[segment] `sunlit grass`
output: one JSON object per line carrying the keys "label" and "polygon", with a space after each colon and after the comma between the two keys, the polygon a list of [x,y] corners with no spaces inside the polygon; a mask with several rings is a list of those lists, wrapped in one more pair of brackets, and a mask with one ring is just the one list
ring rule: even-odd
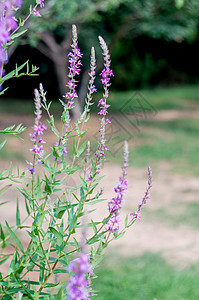
{"label": "sunlit grass", "polygon": [[141,100],[142,104],[146,106],[149,105],[154,109],[158,111],[162,110],[177,109],[183,110],[190,108],[194,105],[199,105],[199,88],[198,84],[193,86],[176,87],[162,88],[156,88],[148,90],[132,91],[123,92],[113,91],[110,97],[110,105],[111,103],[110,112],[117,112],[123,109],[128,112],[129,107],[127,104],[130,100],[135,109],[136,98]]}
{"label": "sunlit grass", "polygon": [[[142,121],[139,126],[140,132],[136,133],[133,137],[129,139],[129,144],[131,152],[130,159],[130,164],[137,167],[142,167],[148,165],[152,166],[160,162],[169,162],[172,172],[181,173],[192,175],[199,175],[199,162],[198,158],[199,148],[199,122],[195,119],[176,119],[178,120],[166,121]],[[109,157],[114,161],[122,162],[122,150],[114,157],[110,152]],[[124,131],[122,135],[118,135],[118,142],[129,138],[128,134]],[[108,145],[110,149],[116,149],[113,139],[110,140]]]}
{"label": "sunlit grass", "polygon": [[99,291],[99,293],[95,300],[102,300],[106,299],[111,300],[124,300],[128,299],[137,300],[151,300],[155,299],[162,300],[194,300],[199,299],[199,285],[198,287],[199,270],[198,265],[179,271],[168,264],[158,255],[146,254],[140,257],[128,258],[123,258],[115,256],[108,257],[96,271],[98,278],[94,280],[94,288]]}

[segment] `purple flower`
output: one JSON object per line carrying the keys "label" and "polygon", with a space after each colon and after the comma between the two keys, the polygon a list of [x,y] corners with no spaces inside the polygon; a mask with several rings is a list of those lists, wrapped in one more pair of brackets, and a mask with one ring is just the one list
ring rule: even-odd
{"label": "purple flower", "polygon": [[36,16],[41,17],[41,15],[38,10],[34,7],[32,10],[32,14],[34,14]]}
{"label": "purple flower", "polygon": [[87,275],[89,275],[93,273],[91,267],[91,265],[89,261],[89,256],[83,253],[81,253],[79,258],[76,259],[71,262],[68,268],[69,273],[71,273],[67,286],[68,290],[68,296],[67,300],[88,300],[91,298],[89,298],[88,285]]}
{"label": "purple flower", "polygon": [[22,4],[22,0],[15,0],[14,2],[14,6],[20,8]]}
{"label": "purple flower", "polygon": [[112,215],[111,215],[106,226],[106,229],[111,232],[118,232],[119,228],[119,222],[121,222],[121,221],[118,215],[114,214]]}
{"label": "purple flower", "polygon": [[[108,88],[110,85],[109,80],[110,82],[110,76],[114,76],[112,70],[110,70],[110,65],[111,61],[110,60],[110,56],[108,48],[105,42],[102,37],[99,36],[99,39],[101,47],[103,51],[104,60],[104,64],[105,68],[102,71],[100,75],[102,76],[102,83],[104,88],[104,92],[103,97],[99,100],[98,105],[99,107],[100,105],[100,110],[98,114],[102,116],[101,121],[100,136],[97,150],[95,153],[97,170],[93,170],[98,173],[99,173],[100,166],[106,153],[106,149],[107,151],[108,149],[105,143],[106,142],[105,137],[105,128],[108,123],[111,123],[109,119],[105,119],[105,117],[108,113],[108,110],[107,110],[110,105],[106,103],[107,99],[109,95],[109,91]],[[91,176],[92,178],[92,173]]]}
{"label": "purple flower", "polygon": [[126,179],[127,173],[126,169],[128,165],[128,144],[125,140],[124,147],[124,161],[122,169],[122,174],[117,185],[114,189],[116,196],[111,199],[108,204],[108,208],[110,215],[108,219],[108,221],[106,225],[106,229],[111,232],[114,232],[119,230],[119,224],[120,220],[118,215],[119,211],[122,206],[124,200],[123,199],[124,194],[127,189],[128,184]]}
{"label": "purple flower", "polygon": [[44,0],[39,0],[39,3],[41,8],[44,7]]}
{"label": "purple flower", "polygon": [[74,77],[80,74],[80,67],[82,66],[81,61],[82,55],[79,48],[78,47],[77,33],[77,29],[75,25],[73,25],[72,28],[72,33],[73,37],[72,39],[73,41],[71,47],[72,47],[72,51],[68,53],[69,63],[69,75],[68,73],[69,80],[66,86],[67,86],[68,90],[69,90],[64,96],[66,100],[67,104],[67,108],[70,109],[73,107],[74,102],[74,98],[78,97],[75,89],[76,87],[76,81]]}
{"label": "purple flower", "polygon": [[[7,53],[5,49],[5,45],[11,40],[10,35],[11,31],[13,31],[17,29],[18,25],[17,26],[17,21],[14,16],[14,14],[15,10],[21,6],[22,2],[22,0],[8,0],[4,1],[1,1],[0,6],[0,64],[4,64],[8,62],[7,55]],[[2,74],[0,74],[0,77],[2,77]]]}

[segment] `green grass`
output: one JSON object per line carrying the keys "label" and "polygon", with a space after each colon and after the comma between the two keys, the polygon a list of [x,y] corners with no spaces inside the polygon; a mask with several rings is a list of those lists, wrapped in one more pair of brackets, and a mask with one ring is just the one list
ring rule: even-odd
{"label": "green grass", "polygon": [[[132,166],[141,167],[148,165],[152,166],[160,162],[168,162],[171,166],[171,171],[179,173],[183,173],[191,175],[199,175],[199,162],[198,158],[199,152],[199,145],[198,141],[199,137],[199,123],[197,119],[178,119],[180,120],[164,121],[143,121],[140,126],[140,132],[131,139],[129,143],[131,152],[130,159],[130,163]],[[122,163],[122,154],[121,151],[115,158],[109,154],[109,158],[116,162]],[[108,145],[109,149],[114,149],[114,140],[112,139]],[[124,131],[124,135],[117,137],[123,140],[128,138]]]}
{"label": "green grass", "polygon": [[[34,109],[35,111],[34,103],[33,99],[22,100],[18,99],[7,99],[5,100],[1,100],[0,103],[0,110],[1,114],[5,113],[8,114],[12,114],[19,115],[19,116],[23,114],[27,115],[34,116]],[[58,113],[61,115],[62,110],[62,106],[60,102],[58,100],[54,100],[56,101],[53,101],[51,107],[53,113],[56,119]],[[52,99],[48,100],[51,101],[51,100]]]}
{"label": "green grass", "polygon": [[105,300],[103,299],[112,300],[152,300],[155,298],[159,300],[199,300],[199,287],[198,283],[199,273],[199,266],[193,266],[183,270],[179,271],[176,270],[165,262],[159,255],[146,254],[140,257],[128,258],[123,258],[115,256],[107,257],[103,264],[96,271],[98,278],[93,281],[94,289],[98,291],[98,296],[94,299],[99,300]]}
{"label": "green grass", "polygon": [[[169,208],[168,210],[166,207],[159,209],[153,210],[153,211],[147,208],[148,207],[145,208],[144,217],[147,222],[150,222],[151,219],[158,222],[168,224],[174,228],[178,226],[183,225],[187,226],[193,229],[199,229],[199,217],[198,219],[199,211],[199,203],[197,202],[192,202],[190,203],[184,202],[182,198],[181,201],[175,201],[175,198],[172,202],[172,213]],[[196,196],[196,201],[198,200]]]}
{"label": "green grass", "polygon": [[[110,93],[109,102],[112,106],[108,109],[112,113],[120,112],[122,107],[125,112],[128,112],[129,108],[131,113],[131,108],[127,105],[129,100],[131,100],[131,103],[135,103],[136,99],[141,99],[141,102],[147,107],[148,104],[152,106],[156,111],[167,109],[181,109],[181,110],[189,108],[191,105],[195,105],[199,104],[199,85],[192,85],[188,86],[172,87],[166,88],[168,87],[155,88],[148,90],[141,90],[137,91],[133,90],[124,92],[125,91],[113,91]],[[8,99],[0,101],[1,112],[21,114],[21,113],[28,114],[32,114],[34,108],[32,99],[22,101],[18,99]],[[53,103],[53,110],[58,111],[58,113],[62,109],[58,100],[54,100]],[[97,93],[94,98],[96,103],[99,100],[103,93]],[[92,109],[94,112],[98,111],[97,105],[93,105]],[[138,92],[138,98],[136,96]]]}
{"label": "green grass", "polygon": [[[136,133],[134,129],[125,118],[121,118],[122,125],[126,127],[132,136],[129,143],[131,151],[130,164],[134,166],[141,167],[148,165],[153,165],[160,162],[165,161],[170,163],[174,172],[185,173],[191,175],[199,175],[199,159],[198,161],[199,145],[198,141],[199,135],[199,123],[197,119],[188,118],[165,121],[146,120],[140,121],[139,128],[140,132]],[[186,87],[164,88],[142,91],[142,95],[149,101],[157,111],[164,109],[178,108],[179,109],[187,109],[190,103],[199,106],[199,86],[188,86]],[[1,107],[1,112],[19,114],[24,113],[33,115],[33,101],[21,101],[7,100],[0,103]],[[112,107],[112,111],[118,111],[125,101],[131,97],[134,92],[130,91],[126,92],[113,92],[110,96],[110,100]],[[55,101],[52,105],[52,111],[56,117],[60,116],[61,106],[59,102]],[[122,163],[122,151],[116,155],[109,155],[109,159],[116,162]],[[130,138],[125,131],[119,137],[120,142],[125,139]],[[114,151],[113,140],[108,145],[109,149]]]}
{"label": "green grass", "polygon": [[110,102],[111,106],[109,111],[113,113],[120,111],[123,106],[126,113],[130,107],[130,106],[126,104],[130,101],[132,105],[131,104],[131,108],[136,106],[136,99],[140,99],[141,102],[144,106],[149,108],[149,104],[153,108],[158,111],[162,110],[177,109],[184,110],[182,109],[187,109],[194,105],[194,106],[199,104],[199,88],[198,84],[193,86],[174,87],[164,88],[156,88],[148,90],[133,91],[121,92],[115,91],[111,92],[110,97]]}

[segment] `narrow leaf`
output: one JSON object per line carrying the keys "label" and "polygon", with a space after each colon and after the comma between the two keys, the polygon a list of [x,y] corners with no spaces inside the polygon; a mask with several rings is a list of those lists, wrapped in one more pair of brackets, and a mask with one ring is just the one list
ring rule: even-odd
{"label": "narrow leaf", "polygon": [[3,148],[6,142],[6,140],[4,140],[0,145],[0,150]]}
{"label": "narrow leaf", "polygon": [[54,234],[57,239],[57,244],[60,245],[62,244],[63,240],[63,238],[61,234],[53,227],[49,227],[50,231]]}
{"label": "narrow leaf", "polygon": [[79,148],[77,151],[77,157],[78,157],[82,154],[86,147],[87,143],[87,141],[85,141]]}
{"label": "narrow leaf", "polygon": [[21,225],[20,215],[19,204],[18,198],[17,197],[17,201],[16,216],[16,225],[17,227]]}
{"label": "narrow leaf", "polygon": [[24,254],[24,250],[21,242],[14,232],[12,230],[6,220],[5,222],[7,227],[10,234],[13,238],[14,240],[17,244],[22,253]]}
{"label": "narrow leaf", "polygon": [[75,139],[73,139],[73,155],[75,155],[76,157],[77,153],[76,146]]}

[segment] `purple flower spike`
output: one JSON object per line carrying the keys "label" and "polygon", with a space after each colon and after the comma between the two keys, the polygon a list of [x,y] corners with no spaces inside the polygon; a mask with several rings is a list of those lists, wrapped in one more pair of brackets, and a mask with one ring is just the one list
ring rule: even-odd
{"label": "purple flower spike", "polygon": [[126,169],[128,165],[128,144],[125,140],[124,147],[124,161],[122,169],[122,175],[119,179],[118,185],[114,189],[116,196],[111,199],[108,204],[108,208],[110,215],[107,222],[106,229],[111,232],[118,232],[119,228],[119,224],[120,220],[118,214],[119,216],[119,211],[124,201],[123,198],[124,194],[127,189],[128,184],[126,179],[127,173]]}
{"label": "purple flower spike", "polygon": [[99,36],[100,45],[103,51],[104,60],[104,64],[105,68],[102,71],[100,75],[102,76],[102,81],[101,79],[104,88],[104,92],[103,97],[99,100],[98,105],[99,107],[100,105],[100,110],[98,114],[102,116],[101,119],[100,137],[97,152],[96,150],[95,155],[97,159],[97,169],[98,167],[97,173],[99,173],[99,169],[106,152],[108,149],[105,143],[106,142],[105,137],[105,128],[108,123],[111,123],[109,119],[105,118],[108,113],[108,110],[107,110],[109,106],[106,102],[109,95],[109,91],[108,88],[110,85],[110,76],[114,76],[112,70],[110,70],[110,65],[111,61],[110,60],[110,56],[108,48],[105,42],[101,36]]}
{"label": "purple flower spike", "polygon": [[87,275],[89,275],[93,273],[91,267],[91,265],[89,261],[89,256],[83,253],[81,253],[80,257],[76,259],[71,262],[68,268],[68,271],[72,274],[69,279],[67,286],[68,290],[68,296],[67,300],[90,300],[89,295],[90,294],[87,289],[88,287],[88,280],[86,279]]}
{"label": "purple flower spike", "polygon": [[81,54],[80,50],[78,47],[77,33],[77,29],[75,25],[73,25],[72,28],[73,42],[71,46],[72,47],[72,51],[68,53],[69,61],[69,75],[68,73],[69,80],[66,86],[67,86],[69,91],[64,95],[65,98],[67,103],[67,107],[70,109],[73,107],[74,103],[74,98],[78,97],[75,89],[76,87],[76,81],[74,77],[80,74],[80,67],[82,66],[81,61],[83,54]]}
{"label": "purple flower spike", "polygon": [[141,214],[141,210],[144,204],[146,204],[147,201],[150,201],[150,196],[149,192],[152,187],[152,171],[149,165],[148,170],[148,184],[144,197],[143,196],[142,200],[138,205],[138,210],[133,213],[129,214],[132,216],[133,216],[132,221],[136,219],[140,220]]}
{"label": "purple flower spike", "polygon": [[[42,139],[41,135],[43,135],[44,130],[48,129],[47,128],[40,120],[42,116],[42,112],[41,107],[42,107],[41,102],[41,98],[38,90],[36,89],[34,90],[35,96],[34,102],[35,104],[35,113],[36,117],[35,119],[35,123],[33,127],[34,132],[29,134],[31,138],[34,143],[33,147],[28,151],[32,152],[37,158],[37,163],[41,163],[41,158],[44,152],[42,144],[46,142]],[[32,175],[34,171],[34,168],[28,168],[31,173]]]}

